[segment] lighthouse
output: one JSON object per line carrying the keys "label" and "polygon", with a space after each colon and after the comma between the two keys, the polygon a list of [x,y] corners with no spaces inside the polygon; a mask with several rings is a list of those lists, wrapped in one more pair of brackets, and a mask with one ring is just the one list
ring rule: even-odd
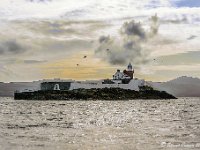
{"label": "lighthouse", "polygon": [[126,78],[127,79],[133,79],[134,70],[131,63],[129,63],[127,67],[127,68],[128,69],[123,71],[124,75]]}
{"label": "lighthouse", "polygon": [[134,70],[132,65],[130,62],[127,67],[127,69],[126,69],[122,72],[120,72],[119,68],[117,71],[113,76],[113,80],[121,80],[122,82],[123,84],[123,82],[127,83],[131,80],[133,79]]}
{"label": "lighthouse", "polygon": [[129,63],[127,67],[127,71],[133,71],[133,68],[131,63]]}

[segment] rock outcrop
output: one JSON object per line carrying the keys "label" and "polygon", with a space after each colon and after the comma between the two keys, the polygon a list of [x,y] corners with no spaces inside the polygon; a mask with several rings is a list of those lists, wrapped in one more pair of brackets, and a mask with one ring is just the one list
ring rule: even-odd
{"label": "rock outcrop", "polygon": [[177,99],[174,96],[167,93],[163,91],[159,91],[152,89],[154,88],[143,86],[145,87],[140,87],[140,91],[136,91],[125,89],[117,88],[113,88],[93,89],[80,89],[64,91],[41,91],[29,92],[15,93],[14,98],[17,100],[124,100],[143,99]]}

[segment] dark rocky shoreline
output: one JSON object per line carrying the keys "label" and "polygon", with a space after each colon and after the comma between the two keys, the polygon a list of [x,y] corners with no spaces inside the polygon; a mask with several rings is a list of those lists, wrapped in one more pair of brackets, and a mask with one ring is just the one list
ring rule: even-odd
{"label": "dark rocky shoreline", "polygon": [[118,88],[113,88],[93,89],[79,89],[68,91],[41,91],[43,90],[33,92],[29,92],[15,93],[14,98],[16,100],[124,100],[143,99],[177,99],[174,96],[169,94],[164,91],[157,91],[150,87],[140,87],[140,91],[136,91]]}

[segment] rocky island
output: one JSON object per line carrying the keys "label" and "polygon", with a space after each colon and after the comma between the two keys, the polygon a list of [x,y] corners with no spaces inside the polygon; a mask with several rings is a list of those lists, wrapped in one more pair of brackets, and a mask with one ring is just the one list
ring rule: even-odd
{"label": "rocky island", "polygon": [[130,62],[126,69],[122,72],[118,69],[114,75],[113,74],[113,79],[107,79],[96,81],[84,81],[60,80],[61,79],[56,80],[52,80],[46,81],[41,83],[39,89],[34,90],[16,91],[14,94],[14,98],[17,100],[74,100],[121,100],[144,99],[175,99],[177,98],[163,91],[159,91],[152,88],[148,83],[143,80],[138,79],[134,77],[134,70]]}
{"label": "rocky island", "polygon": [[153,88],[146,86],[142,86],[139,91],[129,90],[131,89],[111,88],[91,89],[84,89],[64,90],[52,90],[46,91],[38,90],[40,91],[29,92],[15,93],[14,99],[19,100],[125,100],[144,99],[177,99],[174,96],[167,93],[163,91],[158,91],[153,89]]}

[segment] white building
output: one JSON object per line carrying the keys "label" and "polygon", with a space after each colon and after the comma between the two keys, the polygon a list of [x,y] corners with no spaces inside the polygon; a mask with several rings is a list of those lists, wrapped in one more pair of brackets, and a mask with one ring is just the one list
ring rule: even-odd
{"label": "white building", "polygon": [[130,80],[134,78],[133,76],[134,72],[134,70],[130,62],[129,65],[128,64],[127,69],[122,72],[120,72],[119,68],[117,71],[113,76],[113,80],[122,80],[127,79],[128,80],[129,79]]}
{"label": "white building", "polygon": [[145,81],[143,80],[136,79],[132,79],[128,84],[117,83],[116,82],[113,84],[103,84],[102,82],[98,82],[95,84],[83,82],[75,82],[71,83],[70,90],[83,88],[84,89],[100,88],[117,88],[128,89],[132,90],[139,91],[139,86],[143,86],[145,85]]}
{"label": "white building", "polygon": [[122,80],[124,78],[124,74],[121,72],[120,72],[119,68],[117,71],[113,76],[113,80]]}

